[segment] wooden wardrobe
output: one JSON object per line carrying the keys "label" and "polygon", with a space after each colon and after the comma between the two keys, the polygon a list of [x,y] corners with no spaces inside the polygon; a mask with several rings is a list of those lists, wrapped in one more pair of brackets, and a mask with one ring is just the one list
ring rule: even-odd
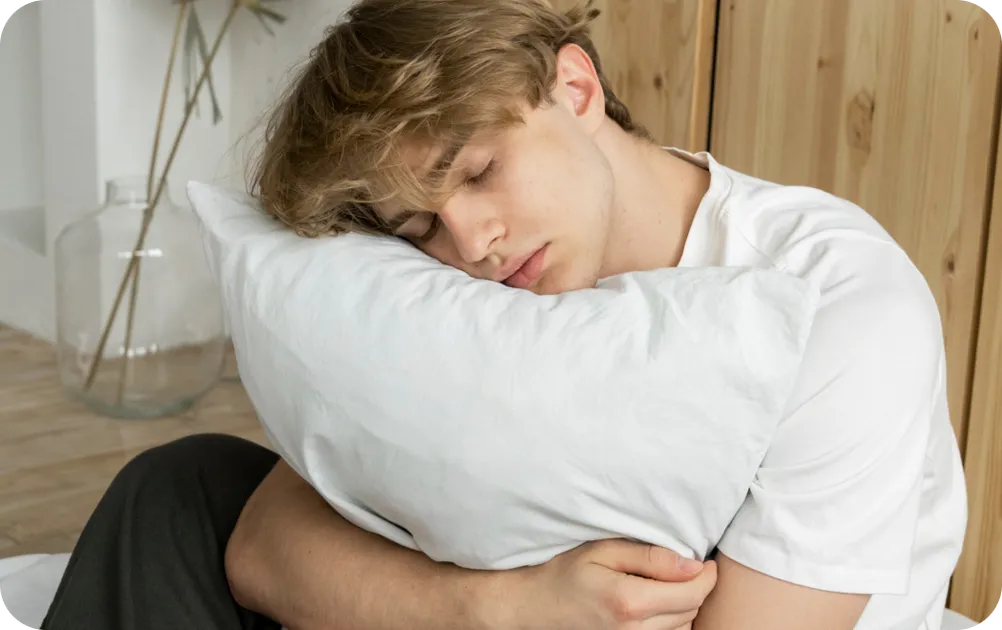
{"label": "wooden wardrobe", "polygon": [[[815,186],[856,202],[874,215],[906,250],[925,275],[938,301],[946,335],[951,416],[965,462],[970,510],[965,548],[953,580],[949,607],[981,622],[995,609],[1002,591],[1002,170],[999,159],[1000,77],[1002,46],[998,27],[984,10],[960,0],[594,0],[602,14],[593,31],[605,69],[620,96],[660,143],[697,151],[708,150],[725,165],[774,182]],[[576,0],[554,0],[559,5],[572,5]]]}

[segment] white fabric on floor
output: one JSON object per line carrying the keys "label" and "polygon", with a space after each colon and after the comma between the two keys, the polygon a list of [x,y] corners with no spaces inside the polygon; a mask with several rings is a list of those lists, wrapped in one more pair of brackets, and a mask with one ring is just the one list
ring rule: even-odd
{"label": "white fabric on floor", "polygon": [[16,620],[30,628],[37,629],[40,625],[57,588],[69,558],[68,553],[54,555],[34,555],[0,559],[0,596],[4,605]]}

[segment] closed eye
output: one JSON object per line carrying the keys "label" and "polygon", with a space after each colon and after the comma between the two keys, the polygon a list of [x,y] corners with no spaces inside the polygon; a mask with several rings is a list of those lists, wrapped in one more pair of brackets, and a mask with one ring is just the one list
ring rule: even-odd
{"label": "closed eye", "polygon": [[467,179],[467,185],[477,186],[481,186],[488,180],[495,170],[496,161],[492,159],[480,173]]}
{"label": "closed eye", "polygon": [[[476,187],[484,185],[496,170],[496,161],[492,159],[480,173],[467,179],[467,185]],[[418,243],[425,244],[432,240],[437,234],[442,224],[439,214],[432,214],[429,226],[425,233],[415,239]]]}

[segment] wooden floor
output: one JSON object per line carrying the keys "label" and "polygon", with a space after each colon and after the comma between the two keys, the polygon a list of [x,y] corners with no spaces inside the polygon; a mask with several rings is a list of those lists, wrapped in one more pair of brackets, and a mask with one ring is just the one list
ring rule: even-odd
{"label": "wooden floor", "polygon": [[114,475],[131,458],[145,449],[189,434],[214,432],[238,435],[262,444],[268,444],[243,389],[236,380],[224,380],[188,413],[178,417],[156,420],[134,421],[114,420],[99,416],[65,394],[60,387],[53,349],[48,344],[0,325],[0,557],[34,553],[69,552],[88,517]]}

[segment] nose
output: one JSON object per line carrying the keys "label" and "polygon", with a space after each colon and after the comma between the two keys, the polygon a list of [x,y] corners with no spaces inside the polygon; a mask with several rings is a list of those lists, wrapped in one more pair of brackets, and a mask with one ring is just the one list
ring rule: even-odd
{"label": "nose", "polygon": [[460,257],[468,264],[475,264],[485,259],[491,252],[492,245],[505,234],[504,224],[489,204],[462,202],[451,198],[440,211],[440,218],[451,234]]}

